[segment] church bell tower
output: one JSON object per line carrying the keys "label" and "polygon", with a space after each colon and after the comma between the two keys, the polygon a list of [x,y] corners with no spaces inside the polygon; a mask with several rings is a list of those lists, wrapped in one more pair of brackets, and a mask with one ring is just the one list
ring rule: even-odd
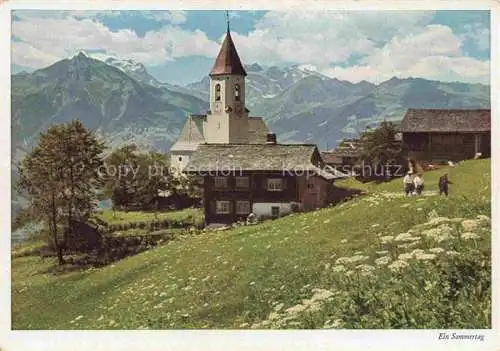
{"label": "church bell tower", "polygon": [[206,143],[248,143],[248,111],[245,106],[245,79],[246,73],[243,67],[231,36],[228,18],[227,25],[227,33],[213,67],[210,73],[210,113],[207,117],[207,124]]}

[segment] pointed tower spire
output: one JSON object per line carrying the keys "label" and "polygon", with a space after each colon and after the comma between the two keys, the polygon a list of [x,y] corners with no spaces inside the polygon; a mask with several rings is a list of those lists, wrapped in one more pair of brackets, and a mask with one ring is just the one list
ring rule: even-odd
{"label": "pointed tower spire", "polygon": [[228,11],[226,11],[227,31],[226,36],[217,57],[214,65],[210,73],[210,76],[227,74],[236,75],[242,75],[246,76],[246,73],[241,62],[230,33],[230,27],[229,16]]}

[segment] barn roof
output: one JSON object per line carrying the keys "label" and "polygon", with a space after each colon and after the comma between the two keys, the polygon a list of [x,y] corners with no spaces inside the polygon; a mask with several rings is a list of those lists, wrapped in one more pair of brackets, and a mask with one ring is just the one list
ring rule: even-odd
{"label": "barn roof", "polygon": [[310,144],[200,144],[197,150],[193,153],[185,171],[191,173],[221,172],[260,171],[287,172],[309,172],[320,176],[328,180],[337,178],[336,175],[322,169],[321,159],[320,155],[317,162],[313,156],[316,152],[319,155],[316,145]]}
{"label": "barn roof", "polygon": [[491,111],[488,109],[408,109],[398,130],[404,132],[489,132],[491,129]]}

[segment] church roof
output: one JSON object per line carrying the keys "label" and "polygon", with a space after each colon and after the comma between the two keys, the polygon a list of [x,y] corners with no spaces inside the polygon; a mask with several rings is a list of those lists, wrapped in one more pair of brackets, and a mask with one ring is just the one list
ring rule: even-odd
{"label": "church roof", "polygon": [[[327,180],[331,180],[345,176],[340,172],[336,173],[332,173],[322,168],[321,161],[316,145],[309,144],[201,144],[192,155],[187,167],[187,172],[190,173],[222,172],[233,171],[237,172],[242,171],[259,172],[263,171],[282,172],[290,172],[290,174],[301,175],[306,172],[319,176]],[[319,158],[315,158],[315,154],[319,156]]]}
{"label": "church roof", "polygon": [[203,121],[206,120],[206,115],[192,115],[188,117],[188,118],[175,144],[171,147],[170,151],[195,151],[199,144],[205,142],[204,130],[203,125]]}
{"label": "church roof", "polygon": [[231,74],[238,75],[242,75],[246,76],[246,73],[241,62],[233,41],[230,34],[230,31],[228,30],[225,38],[214,65],[210,73],[211,76],[216,75]]}

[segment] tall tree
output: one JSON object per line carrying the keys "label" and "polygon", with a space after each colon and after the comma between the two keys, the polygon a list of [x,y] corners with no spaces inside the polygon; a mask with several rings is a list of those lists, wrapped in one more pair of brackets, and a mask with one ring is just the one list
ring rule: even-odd
{"label": "tall tree", "polygon": [[20,188],[29,195],[33,208],[40,216],[45,218],[48,222],[53,244],[57,252],[59,264],[64,264],[63,248],[66,237],[61,241],[59,230],[59,226],[67,227],[66,232],[71,233],[73,220],[86,220],[97,207],[97,196],[101,182],[97,171],[102,163],[101,155],[104,149],[104,144],[96,139],[93,133],[86,129],[80,121],[74,121],[69,123],[53,126],[40,136],[39,144],[33,150],[22,162],[20,168]]}
{"label": "tall tree", "polygon": [[360,140],[361,148],[362,150],[360,160],[361,161],[370,165],[374,168],[379,168],[395,162],[399,162],[400,156],[401,155],[400,144],[396,139],[397,130],[392,122],[383,120],[377,128],[370,129],[361,133]]}

